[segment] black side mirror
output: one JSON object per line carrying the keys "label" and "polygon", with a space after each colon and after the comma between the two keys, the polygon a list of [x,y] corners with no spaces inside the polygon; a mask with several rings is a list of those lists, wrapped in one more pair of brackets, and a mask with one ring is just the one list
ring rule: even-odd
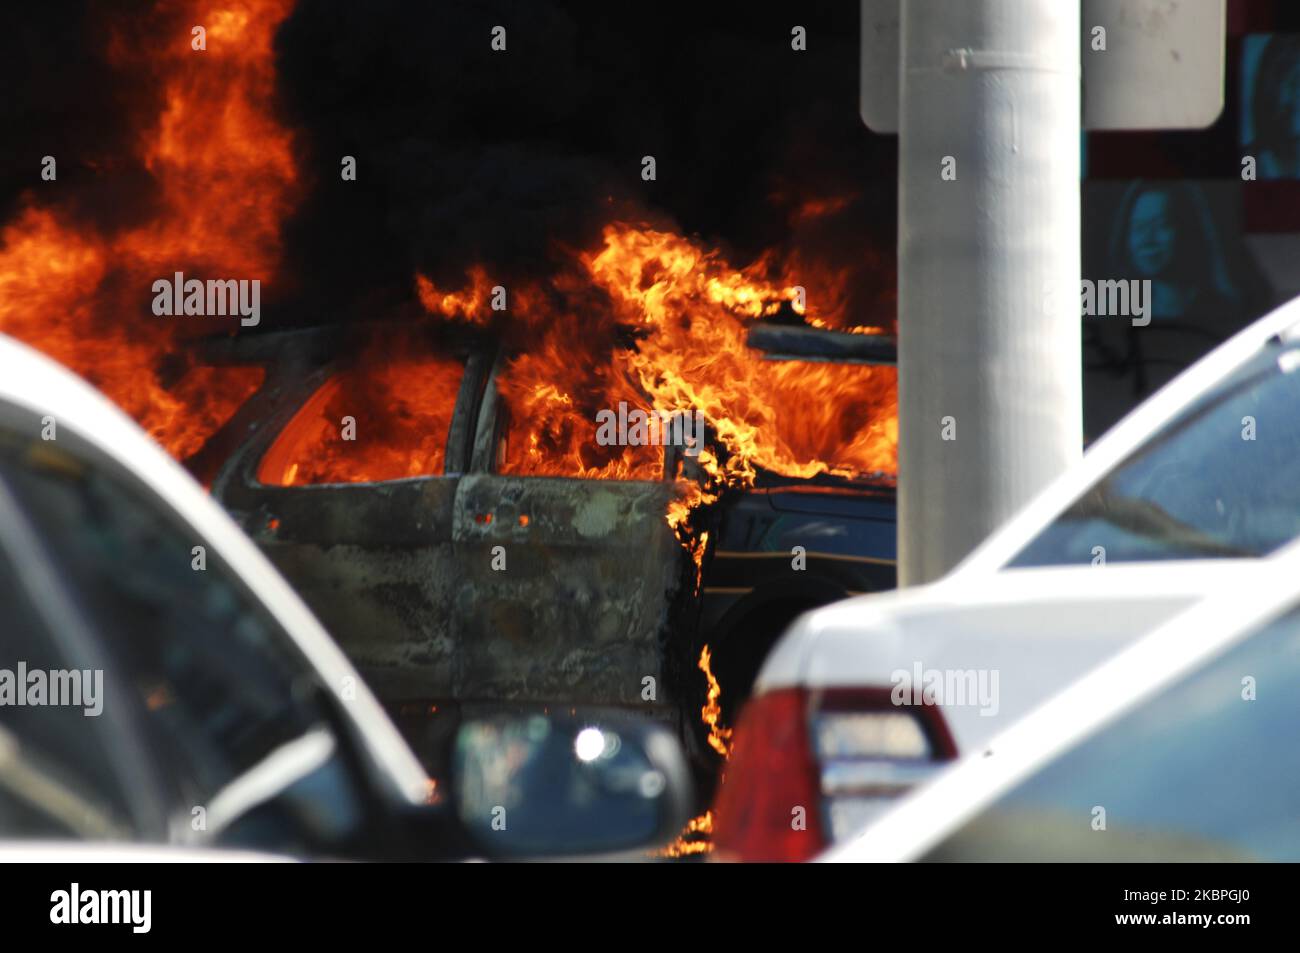
{"label": "black side mirror", "polygon": [[621,712],[591,717],[527,715],[470,721],[462,725],[456,739],[453,760],[453,808],[473,844],[489,857],[513,859],[604,854],[651,848],[669,842],[688,820],[691,803],[689,773],[678,740],[662,725]]}

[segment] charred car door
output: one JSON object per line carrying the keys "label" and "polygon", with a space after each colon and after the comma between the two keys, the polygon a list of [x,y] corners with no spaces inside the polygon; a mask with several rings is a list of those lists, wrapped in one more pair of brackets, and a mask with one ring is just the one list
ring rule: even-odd
{"label": "charred car door", "polygon": [[683,490],[675,481],[592,479],[505,472],[506,444],[513,437],[509,409],[496,384],[505,362],[498,360],[485,391],[475,437],[471,469],[458,483],[452,518],[452,533],[463,583],[453,595],[458,647],[456,680],[461,698],[576,704],[624,705],[674,718],[693,664],[689,646],[676,644],[694,631],[696,569],[665,519],[670,504]]}
{"label": "charred car door", "polygon": [[[367,374],[366,387],[381,387],[380,399],[369,399],[354,387],[347,365],[336,361],[306,372],[297,366],[269,368],[266,384],[243,413],[254,433],[229,460],[213,483],[213,492],[298,591],[382,699],[449,697],[455,693],[457,647],[450,611],[466,583],[453,547],[453,518],[457,489],[469,460],[473,432],[490,358],[470,343],[450,350],[431,365],[425,357],[416,376],[386,385]],[[412,462],[412,445],[428,449],[421,459]],[[403,452],[384,453],[387,444]]]}

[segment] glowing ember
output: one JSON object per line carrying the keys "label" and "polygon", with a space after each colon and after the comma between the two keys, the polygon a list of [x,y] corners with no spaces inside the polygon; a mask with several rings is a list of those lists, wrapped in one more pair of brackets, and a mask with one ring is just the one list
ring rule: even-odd
{"label": "glowing ember", "polygon": [[[270,280],[279,258],[279,225],[299,193],[289,134],[268,110],[275,84],[271,39],[293,0],[226,0],[215,7],[198,3],[170,5],[139,34],[112,36],[108,55],[118,69],[158,76],[160,113],[136,133],[136,157],[152,175],[157,192],[148,218],[101,233],[58,210],[31,201],[0,233],[0,330],[34,346],[84,376],[116,402],[179,459],[192,455],[262,383],[262,369],[191,366],[181,346],[183,334],[210,334],[231,329],[230,318],[158,318],[150,312],[152,282],[178,271],[207,278]],[[207,51],[191,50],[191,26],[207,24]]]}

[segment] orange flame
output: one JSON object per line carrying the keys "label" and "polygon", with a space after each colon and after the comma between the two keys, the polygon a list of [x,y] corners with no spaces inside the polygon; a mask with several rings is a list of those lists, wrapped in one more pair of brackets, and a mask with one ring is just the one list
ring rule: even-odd
{"label": "orange flame", "polygon": [[296,485],[391,480],[442,472],[447,438],[463,370],[460,360],[444,355],[413,356],[409,351],[394,361],[369,360],[332,377],[306,402],[285,427],[259,464],[258,481],[271,485]]}
{"label": "orange flame", "polygon": [[704,673],[708,683],[707,701],[701,711],[702,722],[709,727],[708,744],[725,759],[729,758],[731,745],[732,729],[721,725],[721,708],[719,701],[721,694],[721,687],[711,670],[711,655],[709,647],[705,645],[698,661],[698,668]]}
{"label": "orange flame", "polygon": [[891,475],[897,470],[896,374],[893,367],[769,360],[746,344],[752,322],[789,308],[814,328],[845,328],[846,275],[789,255],[780,267],[772,252],[742,270],[731,266],[720,253],[682,236],[642,225],[614,222],[605,228],[599,248],[574,254],[547,285],[529,284],[511,289],[513,300],[506,312],[494,315],[485,310],[491,279],[481,265],[471,269],[467,286],[459,292],[438,289],[425,275],[416,275],[417,293],[426,310],[437,318],[497,324],[515,352],[496,382],[507,413],[498,469],[511,474],[657,481],[665,476],[665,450],[651,444],[606,446],[596,442],[596,414],[622,405],[663,415],[700,414],[707,423],[714,441],[692,460],[698,479],[683,482],[665,518],[696,564],[697,590],[707,542],[691,528],[692,514],[728,486],[752,485],[760,469],[788,477]]}
{"label": "orange flame", "polygon": [[479,265],[470,270],[471,285],[467,290],[460,292],[444,292],[437,289],[433,282],[423,275],[417,275],[417,294],[422,305],[430,312],[449,317],[460,317],[474,323],[485,323],[488,315],[487,304],[490,291],[486,271]]}
{"label": "orange flame", "polygon": [[[597,414],[623,405],[667,418],[694,413],[705,421],[712,438],[694,457],[677,455],[700,479],[683,481],[665,517],[701,568],[703,541],[688,542],[691,514],[726,486],[752,484],[760,468],[784,476],[893,474],[897,440],[895,371],[889,367],[769,360],[746,344],[752,322],[804,302],[803,319],[817,327],[843,327],[843,277],[792,260],[779,270],[771,253],[743,270],[732,267],[718,253],[684,237],[645,226],[617,223],[606,226],[599,248],[570,255],[549,281],[510,285],[508,308],[492,311],[495,287],[507,285],[481,265],[472,267],[463,289],[440,287],[422,273],[415,276],[415,291],[425,310],[437,319],[495,326],[511,355],[496,380],[505,420],[497,468],[505,474],[655,481],[666,475],[664,448],[656,443],[604,445],[597,441]],[[276,458],[269,482],[359,481],[383,472],[405,476],[436,472],[441,458],[412,448],[404,465],[400,443],[358,443],[340,454],[334,423],[299,439],[291,461]],[[428,401],[453,397],[461,372],[454,363],[435,357],[388,362],[391,348],[375,348],[379,358],[361,363],[360,377],[381,377],[387,393],[421,393]],[[825,295],[808,298],[786,273],[795,266],[816,277]],[[329,463],[303,464],[311,457],[329,458]]]}
{"label": "orange flame", "polygon": [[[711,653],[707,644],[702,650],[697,666],[705,675],[708,685],[707,700],[701,711],[701,719],[709,728],[708,744],[725,760],[730,758],[733,729],[721,725],[721,687],[711,670]],[[690,820],[674,842],[658,852],[658,856],[672,858],[712,852],[714,846],[710,839],[713,831],[713,816],[710,810]]]}
{"label": "orange flame", "polygon": [[[896,377],[893,367],[769,360],[746,344],[751,323],[790,307],[814,327],[841,328],[847,324],[843,309],[845,276],[803,263],[794,255],[779,269],[771,253],[744,269],[733,268],[719,253],[682,236],[640,225],[613,223],[604,229],[601,247],[573,256],[548,284],[513,287],[507,311],[493,315],[485,307],[491,280],[483,267],[475,267],[461,292],[439,289],[424,275],[416,275],[417,293],[426,310],[438,318],[497,324],[515,352],[496,382],[508,415],[498,467],[503,473],[600,479],[662,479],[665,467],[664,448],[655,445],[601,446],[596,440],[596,414],[620,405],[667,415],[701,413],[716,443],[693,459],[704,483],[684,486],[665,516],[700,568],[704,547],[699,539],[689,543],[691,513],[725,486],[753,484],[759,468],[788,477],[889,475],[897,468]],[[810,296],[792,280],[797,271],[823,294]]]}
{"label": "orange flame", "polygon": [[677,858],[699,854],[711,853],[715,847],[710,839],[714,826],[712,812],[707,810],[705,813],[690,820],[674,842],[658,852],[658,856],[666,858]]}
{"label": "orange flame", "polygon": [[[36,347],[97,385],[179,459],[192,455],[262,383],[262,369],[194,366],[180,347],[185,336],[231,330],[232,318],[158,317],[151,314],[152,282],[181,270],[191,276],[269,281],[279,261],[279,223],[295,203],[299,191],[290,134],[278,124],[269,105],[274,92],[273,34],[292,6],[292,0],[225,0],[214,7],[196,2],[164,6],[146,40],[113,35],[109,48],[110,61],[120,69],[158,77],[160,111],[136,133],[136,157],[152,175],[157,194],[146,218],[102,232],[77,222],[57,206],[44,206],[28,196],[25,208],[0,231],[0,330]],[[196,23],[207,27],[207,51],[191,49],[191,28]]]}
{"label": "orange flame", "polygon": [[[514,290],[514,301],[501,320],[528,343],[510,362],[497,383],[510,413],[501,469],[508,473],[618,479],[660,479],[663,475],[663,451],[655,446],[597,446],[595,414],[625,401],[630,407],[673,413],[702,412],[726,457],[701,454],[698,464],[721,484],[752,484],[758,467],[793,478],[828,473],[847,476],[895,471],[897,441],[895,375],[891,367],[767,360],[745,344],[753,320],[774,314],[798,297],[792,282],[763,277],[773,266],[768,257],[742,271],[731,267],[716,253],[678,235],[641,226],[614,223],[605,229],[602,248],[576,256],[575,271],[557,276],[548,288],[526,287]],[[489,320],[482,307],[489,278],[476,268],[465,291],[439,292],[423,275],[416,278],[423,306],[437,316]],[[804,318],[815,326],[840,326],[844,317],[809,300]]]}

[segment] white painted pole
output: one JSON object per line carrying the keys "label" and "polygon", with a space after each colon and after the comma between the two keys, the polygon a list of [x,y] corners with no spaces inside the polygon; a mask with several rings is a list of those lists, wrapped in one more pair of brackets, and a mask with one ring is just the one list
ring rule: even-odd
{"label": "white painted pole", "polygon": [[904,0],[901,13],[899,200],[899,582],[903,586],[928,581],[944,573],[1081,454],[1081,359],[1079,301],[1080,10],[1078,0]]}

